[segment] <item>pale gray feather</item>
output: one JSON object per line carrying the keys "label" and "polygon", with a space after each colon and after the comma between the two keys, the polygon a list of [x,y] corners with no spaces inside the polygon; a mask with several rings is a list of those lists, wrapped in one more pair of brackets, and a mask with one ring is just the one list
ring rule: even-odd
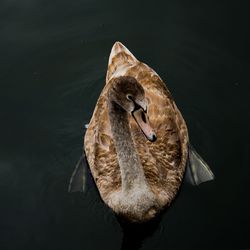
{"label": "pale gray feather", "polygon": [[71,177],[70,182],[68,189],[68,192],[75,192],[79,191],[81,192],[85,192],[87,183],[87,163],[85,155],[83,154],[80,158]]}
{"label": "pale gray feather", "polygon": [[214,179],[214,175],[207,163],[206,163],[191,145],[189,143],[189,158],[187,164],[186,173],[185,177],[187,181],[193,185],[198,185],[204,182],[210,181]]}

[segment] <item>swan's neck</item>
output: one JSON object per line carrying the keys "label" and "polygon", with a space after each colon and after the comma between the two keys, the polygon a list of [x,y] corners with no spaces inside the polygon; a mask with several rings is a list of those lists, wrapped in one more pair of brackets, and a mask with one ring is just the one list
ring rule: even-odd
{"label": "swan's neck", "polygon": [[131,191],[138,188],[142,189],[147,186],[141,162],[133,143],[128,122],[128,117],[127,112],[122,109],[119,105],[112,101],[110,101],[109,106],[109,115],[111,127],[112,132],[117,155],[121,173],[122,187],[122,191],[127,192]]}

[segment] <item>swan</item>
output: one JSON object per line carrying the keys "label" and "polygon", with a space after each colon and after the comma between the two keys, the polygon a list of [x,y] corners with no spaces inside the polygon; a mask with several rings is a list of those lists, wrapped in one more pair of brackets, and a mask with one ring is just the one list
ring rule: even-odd
{"label": "swan", "polygon": [[187,126],[168,89],[158,74],[146,64],[141,62],[120,42],[116,42],[112,48],[109,59],[105,85],[96,104],[92,117],[88,125],[84,138],[83,155],[77,165],[70,182],[69,191],[78,191],[83,189],[86,184],[86,166],[89,166],[94,180],[102,199],[115,213],[131,222],[144,222],[152,219],[161,211],[169,206],[174,199],[181,185],[186,168],[188,177],[192,183],[197,184],[214,179],[211,169],[192,147],[189,141]]}

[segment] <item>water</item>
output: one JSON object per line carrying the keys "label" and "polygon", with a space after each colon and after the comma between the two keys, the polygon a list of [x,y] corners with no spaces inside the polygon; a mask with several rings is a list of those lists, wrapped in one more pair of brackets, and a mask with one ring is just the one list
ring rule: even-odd
{"label": "water", "polygon": [[[136,249],[211,248],[217,246],[240,248],[249,247],[249,201],[247,192],[250,179],[249,160],[249,74],[250,70],[249,49],[249,19],[247,3],[199,1],[188,2],[184,1],[123,1],[77,0],[73,1],[23,0],[2,0],[0,4],[0,58],[1,62],[0,139],[0,249],[7,249]],[[94,187],[85,195],[78,193],[68,194],[67,189],[69,178],[81,153],[83,126],[89,119],[104,83],[108,57],[112,44],[117,40],[123,42],[137,57],[155,69],[168,85],[188,124],[191,140],[196,149],[209,163],[216,176],[216,181],[197,187],[183,186],[171,208],[152,224],[142,228],[122,226],[112,212],[102,202]]]}

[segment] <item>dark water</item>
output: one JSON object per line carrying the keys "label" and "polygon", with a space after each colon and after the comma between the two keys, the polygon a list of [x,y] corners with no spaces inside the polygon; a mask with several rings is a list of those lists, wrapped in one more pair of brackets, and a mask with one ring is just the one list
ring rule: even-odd
{"label": "dark water", "polygon": [[[79,0],[72,1],[60,0],[1,0],[0,5],[0,96],[0,199],[0,249],[85,249],[140,249],[171,249],[176,248],[189,249],[211,247],[243,248],[250,247],[249,230],[250,223],[249,186],[250,179],[249,156],[249,126],[250,70],[249,7],[246,1],[162,1],[123,1]],[[95,189],[91,188],[86,195],[78,193],[68,194],[67,189],[69,178],[81,153],[83,126],[89,119],[104,83],[108,57],[112,44],[117,40],[123,42],[137,57],[155,69],[166,82],[187,122],[192,143],[203,157],[209,162],[216,176],[216,181],[196,187],[183,185],[180,193],[170,209],[154,224],[142,227],[122,227],[112,212],[101,201]]]}

